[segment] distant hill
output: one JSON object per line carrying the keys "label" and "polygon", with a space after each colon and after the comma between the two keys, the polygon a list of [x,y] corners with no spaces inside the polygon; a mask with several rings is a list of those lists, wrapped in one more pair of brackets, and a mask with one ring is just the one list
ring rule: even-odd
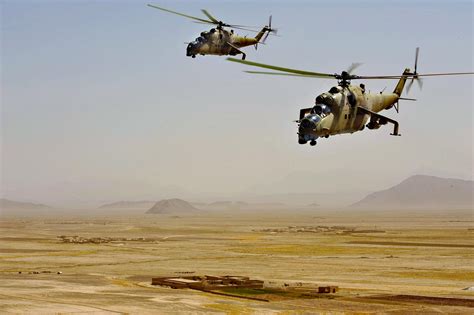
{"label": "distant hill", "polygon": [[353,204],[352,207],[363,208],[390,208],[394,209],[409,208],[444,208],[448,207],[461,208],[472,208],[473,204],[474,186],[474,182],[465,180],[444,178],[422,175],[415,175],[388,189],[376,192],[370,194],[360,201]]}
{"label": "distant hill", "polygon": [[178,214],[191,213],[199,210],[193,206],[189,203],[183,200],[179,199],[165,199],[155,203],[146,213],[149,214]]}
{"label": "distant hill", "polygon": [[45,209],[51,209],[51,207],[43,204],[37,204],[28,202],[24,202],[16,201],[5,199],[0,199],[0,209],[3,210],[7,210],[5,209],[12,210],[24,210]]}
{"label": "distant hill", "polygon": [[100,209],[148,209],[153,206],[156,202],[157,201],[149,201],[145,200],[143,201],[122,201],[106,204],[103,205],[98,208]]}

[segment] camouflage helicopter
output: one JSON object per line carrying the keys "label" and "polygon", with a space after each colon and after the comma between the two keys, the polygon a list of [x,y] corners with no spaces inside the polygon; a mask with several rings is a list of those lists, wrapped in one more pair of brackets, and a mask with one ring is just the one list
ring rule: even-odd
{"label": "camouflage helicopter", "polygon": [[[274,70],[279,72],[249,71],[244,72],[256,74],[294,76],[299,77],[333,79],[338,80],[338,85],[333,87],[328,91],[317,96],[313,107],[300,109],[299,119],[295,121],[298,125],[298,144],[305,144],[309,142],[312,147],[317,144],[316,140],[321,137],[327,138],[334,135],[352,133],[364,130],[366,126],[369,129],[377,129],[382,125],[390,123],[394,126],[392,135],[399,136],[399,122],[378,113],[394,107],[398,114],[399,108],[399,100],[406,100],[415,101],[415,99],[401,97],[407,79],[412,78],[407,87],[407,93],[416,79],[421,89],[422,85],[421,77],[447,76],[454,75],[472,75],[474,72],[441,73],[419,74],[417,68],[419,49],[417,47],[416,52],[414,72],[407,67],[401,75],[377,76],[361,76],[352,74],[353,70],[361,64],[352,64],[349,69],[339,74],[320,73],[286,68],[231,58],[227,58],[227,60],[253,66]],[[399,80],[392,93],[373,93],[367,92],[364,83],[357,86],[350,84],[352,80],[359,80],[362,79],[395,79]]]}
{"label": "camouflage helicopter", "polygon": [[[194,41],[188,43],[186,55],[194,58],[198,55],[228,55],[235,56],[242,53],[242,60],[245,60],[246,55],[240,48],[254,45],[256,50],[259,44],[264,44],[269,34],[276,34],[277,30],[272,28],[272,16],[270,16],[268,25],[263,27],[260,31],[252,29],[242,25],[234,25],[228,24],[216,19],[206,10],[201,10],[208,19],[200,18],[180,13],[154,5],[148,4],[148,6],[157,9],[192,19],[197,23],[204,24],[213,24],[217,26],[206,32],[202,32]],[[233,29],[227,31],[225,27],[255,32],[258,34],[254,37],[243,37],[235,34]]]}

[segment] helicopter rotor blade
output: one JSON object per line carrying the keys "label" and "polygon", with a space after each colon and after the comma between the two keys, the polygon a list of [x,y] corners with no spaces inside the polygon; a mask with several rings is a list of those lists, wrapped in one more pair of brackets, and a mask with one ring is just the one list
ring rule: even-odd
{"label": "helicopter rotor blade", "polygon": [[423,86],[423,80],[420,78],[417,79],[417,80],[420,90],[422,90]]}
{"label": "helicopter rotor blade", "polygon": [[[419,77],[442,76],[465,75],[473,75],[474,72],[461,72],[439,73],[420,74],[408,73],[400,75],[380,76],[369,76],[349,75],[345,77],[342,75],[337,74],[321,73],[282,67],[238,59],[230,57],[226,60],[251,66],[263,68],[306,77],[331,78],[346,80],[376,79],[392,79],[411,78],[412,80],[407,88],[411,86],[416,79],[421,87],[423,83],[420,81]],[[277,75],[280,73],[264,72],[253,71],[249,73],[260,74],[266,74]]]}
{"label": "helicopter rotor blade", "polygon": [[414,71],[412,74],[411,72],[412,78],[407,87],[406,91],[407,91],[408,94],[415,80],[416,80],[421,90],[422,85],[421,80],[418,75],[417,70],[417,66],[418,62],[419,52],[420,48],[418,46],[416,49],[415,58]]}
{"label": "helicopter rotor blade", "polygon": [[219,25],[219,24],[225,27],[230,27],[238,29],[250,31],[254,32],[258,32],[258,30],[248,29],[253,27],[255,26],[251,26],[232,24],[228,24],[218,20],[213,16],[206,10],[205,9],[201,9],[201,10],[209,19],[209,20],[213,22],[213,24]]}
{"label": "helicopter rotor blade", "polygon": [[239,63],[251,66],[258,67],[284,72],[295,74],[300,74],[300,75],[317,77],[326,78],[335,78],[335,74],[320,73],[307,71],[281,67],[265,64],[249,61],[233,58],[228,57],[227,60],[230,61]]}
{"label": "helicopter rotor blade", "polygon": [[403,77],[410,77],[413,75],[403,75],[381,76],[364,76],[352,75],[352,76],[351,80],[358,79],[369,79],[367,80],[376,79],[399,79]]}
{"label": "helicopter rotor blade", "polygon": [[185,17],[195,20],[210,24],[216,24],[212,21],[211,21],[196,17],[188,15],[174,11],[160,7],[155,5],[147,4],[147,6],[157,9],[174,14]]}
{"label": "helicopter rotor blade", "polygon": [[210,19],[208,20],[210,20],[215,23],[217,24],[220,22],[210,14],[207,10],[203,9],[200,10]]}
{"label": "helicopter rotor blade", "polygon": [[257,33],[260,31],[257,30],[248,28],[234,25],[230,25],[229,27],[236,29],[249,31]]}
{"label": "helicopter rotor blade", "polygon": [[191,21],[194,23],[198,24],[202,24],[206,25],[211,24],[213,25],[216,24],[210,21],[206,22],[196,21]]}
{"label": "helicopter rotor blade", "polygon": [[[291,74],[287,73],[269,72],[251,71],[246,71],[244,72],[255,74],[282,75],[295,76],[313,78],[335,78],[338,76],[333,74],[317,73],[298,70],[287,69],[293,71],[300,71],[303,73],[295,73]],[[413,75],[402,75],[404,76],[398,75],[400,76],[359,76],[351,77],[350,80],[373,79],[400,79],[403,77],[413,77]],[[468,73],[457,73],[435,74],[438,75],[461,75],[474,74],[474,72],[470,72]],[[287,71],[285,70],[279,70],[275,69],[281,67],[275,67],[271,66],[269,67],[262,67],[279,71]],[[420,89],[423,85],[422,79],[417,79]],[[229,61],[240,62],[240,59],[228,58]],[[407,84],[411,87],[411,81]],[[281,69],[286,69],[285,67]]]}
{"label": "helicopter rotor blade", "polygon": [[417,47],[416,50],[415,63],[414,68],[414,72],[416,75],[417,71],[417,65],[419,53],[419,47]]}
{"label": "helicopter rotor blade", "polygon": [[415,81],[414,76],[408,84],[406,90],[407,95],[410,91],[414,81],[414,79]]}
{"label": "helicopter rotor blade", "polygon": [[270,30],[268,30],[266,35],[263,40],[263,42],[265,42],[269,35],[272,30],[272,26],[271,28],[272,22],[272,15],[270,15],[269,18],[268,29]]}
{"label": "helicopter rotor blade", "polygon": [[419,74],[408,74],[402,75],[382,76],[358,76],[352,79],[399,79],[403,77],[408,77],[406,78],[415,77],[426,77],[441,76],[445,76],[466,75],[473,75],[474,73],[474,72],[454,72],[450,73],[439,73]]}
{"label": "helicopter rotor blade", "polygon": [[265,41],[268,36],[282,37],[282,36],[277,34],[277,29],[272,29],[271,31],[266,34],[265,39]]}
{"label": "helicopter rotor blade", "polygon": [[[234,58],[226,58],[230,61],[237,62],[259,67],[266,68],[274,70],[287,72],[300,74],[307,77],[312,77],[331,78],[335,78],[338,76],[334,74],[319,73],[311,72],[300,70],[285,68],[278,67],[269,65],[255,63],[250,61],[245,61],[243,62],[239,59],[234,60]],[[354,80],[376,79],[374,80],[383,79],[396,79],[398,80],[404,77],[407,78],[412,78],[415,76],[412,74],[405,75],[379,76],[360,76],[354,75],[349,79]],[[473,75],[474,72],[459,72],[457,73],[443,73],[421,74],[416,75],[422,77],[429,76],[438,76],[461,75]],[[419,84],[423,85],[421,79],[418,79]],[[271,73],[263,73],[266,74],[273,74]],[[254,73],[255,71],[250,72]],[[279,70],[284,69],[286,70]]]}
{"label": "helicopter rotor blade", "polygon": [[286,76],[300,77],[311,78],[317,78],[319,77],[313,76],[299,74],[285,73],[274,72],[256,71],[243,71],[243,72],[252,74],[267,75]]}
{"label": "helicopter rotor blade", "polygon": [[268,37],[270,33],[271,32],[267,32],[263,39],[262,40],[263,43],[265,43],[265,42]]}
{"label": "helicopter rotor blade", "polygon": [[262,41],[263,42],[265,42],[269,35],[276,35],[277,33],[277,29],[272,28],[272,15],[270,15],[269,18],[269,22],[267,26],[265,28],[267,32],[264,37]]}
{"label": "helicopter rotor blade", "polygon": [[[226,27],[230,27],[234,29],[236,29],[248,31],[256,33],[260,32],[259,31],[255,29],[246,28],[238,26],[233,25],[229,25],[225,24],[224,26]],[[205,22],[194,21],[194,23],[199,24],[215,24],[211,22],[203,23]]]}
{"label": "helicopter rotor blade", "polygon": [[352,74],[352,73],[356,68],[360,67],[363,63],[352,63],[347,69],[347,71],[346,69],[347,73]]}
{"label": "helicopter rotor blade", "polygon": [[474,72],[454,72],[450,73],[439,73],[421,74],[416,74],[417,77],[422,77],[439,76],[445,76],[462,75],[470,75],[474,74]]}

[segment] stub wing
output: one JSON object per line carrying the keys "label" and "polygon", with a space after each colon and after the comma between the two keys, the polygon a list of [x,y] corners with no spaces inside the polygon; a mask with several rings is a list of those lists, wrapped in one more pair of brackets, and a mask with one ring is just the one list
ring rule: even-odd
{"label": "stub wing", "polygon": [[[363,107],[358,106],[357,108],[357,112],[361,112],[365,114],[367,114],[371,116],[370,122],[369,122],[368,126],[370,126],[370,124],[379,125],[383,125],[387,123],[391,123],[395,126],[394,127],[393,133],[390,134],[396,136],[400,136],[402,135],[398,133],[399,127],[399,123],[396,121],[392,119],[369,110]],[[368,129],[374,129],[372,128],[368,127],[370,128]]]}

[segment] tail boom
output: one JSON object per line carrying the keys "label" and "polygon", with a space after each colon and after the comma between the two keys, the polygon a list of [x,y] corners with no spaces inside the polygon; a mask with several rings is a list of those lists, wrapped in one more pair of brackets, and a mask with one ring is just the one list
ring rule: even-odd
{"label": "tail boom", "polygon": [[406,83],[407,78],[412,74],[409,68],[406,68],[403,73],[393,92],[394,93],[398,95],[400,97],[402,93]]}

